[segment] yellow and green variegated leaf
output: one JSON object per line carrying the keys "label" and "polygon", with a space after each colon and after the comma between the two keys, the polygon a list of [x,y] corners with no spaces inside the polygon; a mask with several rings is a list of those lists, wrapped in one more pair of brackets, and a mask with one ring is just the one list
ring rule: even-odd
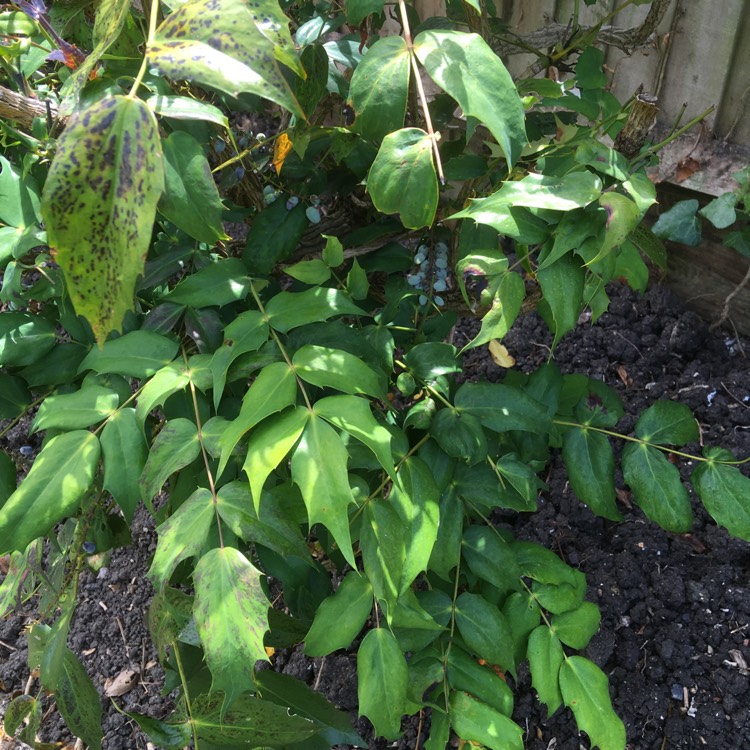
{"label": "yellow and green variegated leaf", "polygon": [[150,243],[157,203],[164,187],[161,146],[155,116],[140,99],[117,96],[102,99],[71,116],[58,144],[43,192],[41,210],[47,229],[49,244],[65,274],[67,289],[77,313],[88,319],[99,343],[103,343],[109,333],[120,326],[124,315],[132,306],[136,279],[144,270],[145,257]]}
{"label": "yellow and green variegated leaf", "polygon": [[243,92],[259,95],[284,107],[300,117],[304,117],[299,104],[282,72],[279,61],[304,77],[304,71],[294,51],[288,28],[288,21],[275,0],[253,0],[252,4],[237,0],[189,0],[166,18],[157,31],[156,38],[147,51],[149,62],[163,75],[180,80],[189,80],[208,85],[235,96]]}
{"label": "yellow and green variegated leaf", "polygon": [[234,700],[244,691],[253,689],[254,664],[259,660],[268,660],[263,641],[268,625],[268,611],[269,603],[262,590],[260,582],[261,574],[238,549],[228,547],[211,549],[197,563],[194,574],[195,596],[194,615],[197,629],[208,666],[212,674],[212,690],[221,690],[225,693],[221,711],[222,719]]}

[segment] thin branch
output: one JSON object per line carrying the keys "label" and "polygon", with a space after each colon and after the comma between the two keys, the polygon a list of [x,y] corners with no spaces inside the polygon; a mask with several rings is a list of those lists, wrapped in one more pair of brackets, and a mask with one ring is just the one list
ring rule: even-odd
{"label": "thin branch", "polygon": [[47,118],[54,119],[57,114],[57,104],[49,100],[43,100],[19,94],[3,86],[0,86],[0,119],[14,121],[23,127],[28,129],[32,127],[35,118]]}

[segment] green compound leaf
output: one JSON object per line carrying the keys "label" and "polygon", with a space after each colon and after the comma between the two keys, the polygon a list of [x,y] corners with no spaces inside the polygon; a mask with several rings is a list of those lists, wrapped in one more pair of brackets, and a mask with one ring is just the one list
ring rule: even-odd
{"label": "green compound leaf", "polygon": [[229,239],[223,230],[222,221],[223,205],[207,159],[199,142],[185,131],[174,131],[162,144],[164,155],[165,191],[158,205],[159,212],[180,229],[199,241],[212,245],[221,240]]}
{"label": "green compound leaf", "polygon": [[455,31],[434,30],[421,32],[414,40],[414,52],[433,80],[445,91],[456,100],[466,116],[477,118],[487,127],[503,150],[509,165],[514,164],[527,144],[524,110],[514,82],[500,59],[479,35]]}
{"label": "green compound leaf", "polygon": [[357,656],[358,690],[359,714],[369,718],[375,728],[377,735],[392,740],[400,736],[400,720],[407,702],[408,676],[408,669],[406,661],[393,634],[382,628],[376,628],[368,632],[361,644]]}
{"label": "green compound leaf", "polygon": [[97,470],[100,452],[99,439],[92,433],[85,430],[76,430],[52,438],[44,447],[21,484],[10,496],[0,510],[0,555],[13,551],[24,551],[30,542],[48,532],[54,525],[75,513],[81,499],[92,485]]}
{"label": "green compound leaf", "polygon": [[58,685],[54,693],[56,704],[68,727],[75,736],[80,738],[93,750],[101,750],[101,741],[103,734],[101,722],[102,714],[100,699],[95,687],[78,658],[73,652],[65,647],[62,669]]}
{"label": "green compound leaf", "polygon": [[139,424],[143,427],[146,418],[153,409],[163,404],[169,396],[187,387],[191,380],[184,362],[180,361],[175,361],[157,371],[153,377],[146,383],[137,400],[136,415]]}
{"label": "green compound leaf", "polygon": [[250,291],[250,281],[244,264],[237,258],[230,257],[221,259],[188,276],[178,283],[172,291],[162,297],[162,300],[197,308],[223,306],[244,299]]}
{"label": "green compound leaf", "polygon": [[212,690],[223,691],[225,695],[221,710],[221,718],[225,718],[227,709],[243,691],[253,689],[253,677],[255,661],[268,659],[263,642],[268,626],[268,602],[260,583],[261,572],[255,568],[239,550],[229,547],[212,549],[200,558],[196,566],[194,576],[195,593],[194,618],[207,663],[212,675]]}
{"label": "green compound leaf", "polygon": [[411,456],[401,463],[388,502],[399,516],[404,526],[405,534],[405,552],[402,562],[399,595],[403,595],[422,571],[426,570],[437,538],[438,529],[440,492],[426,463],[419,458]]}
{"label": "green compound leaf", "polygon": [[127,522],[131,524],[140,496],[139,478],[143,471],[148,455],[148,448],[137,421],[135,409],[125,407],[112,415],[103,429],[101,436],[104,470],[103,487],[113,495]]}
{"label": "green compound leaf", "polygon": [[140,477],[139,484],[142,498],[145,503],[150,504],[165,482],[173,473],[190,464],[200,454],[200,446],[198,432],[195,423],[185,418],[177,418],[167,422],[157,436],[152,445],[146,464]]}
{"label": "green compound leaf", "polygon": [[603,243],[595,257],[587,262],[586,266],[591,266],[608,255],[613,250],[624,242],[639,223],[641,218],[641,213],[637,205],[634,201],[620,193],[610,192],[600,195],[599,204],[605,209],[607,216]]}
{"label": "green compound leaf", "polygon": [[504,432],[518,430],[536,433],[552,430],[551,420],[545,407],[518,388],[502,384],[490,383],[468,383],[461,386],[457,391],[454,402],[459,411],[471,414],[479,419],[484,426],[496,432]]}
{"label": "green compound leaf", "polygon": [[468,693],[459,691],[452,691],[450,698],[450,713],[451,723],[456,734],[463,740],[477,742],[490,750],[523,750],[523,730],[507,716],[485,703],[472,697]]}
{"label": "green compound leaf", "polygon": [[317,285],[322,284],[329,280],[331,276],[331,271],[329,266],[322,259],[316,259],[301,261],[291,266],[285,267],[285,273],[290,276],[308,285]]}
{"label": "green compound leaf", "polygon": [[466,692],[508,717],[512,714],[514,702],[513,694],[506,681],[502,678],[488,665],[482,665],[476,660],[470,656],[461,648],[454,644],[449,653],[447,673],[448,683],[454,690]]}
{"label": "green compound leaf", "polygon": [[598,747],[602,750],[624,750],[626,742],[625,726],[613,710],[609,694],[609,687],[606,675],[592,662],[580,656],[572,656],[565,659],[560,669],[560,688],[565,705],[573,711],[579,728],[588,734],[593,748]]}
{"label": "green compound leaf", "polygon": [[403,127],[407,104],[410,73],[410,61],[406,41],[401,36],[389,36],[377,40],[367,51],[362,60],[355,70],[350,83],[350,103],[356,114],[352,129],[366,139],[378,144],[390,133]]}
{"label": "green compound leaf", "polygon": [[521,572],[511,546],[506,542],[491,528],[487,526],[472,525],[467,528],[464,534],[462,544],[462,553],[472,573],[504,592],[521,589]]}
{"label": "green compound leaf", "polygon": [[699,464],[690,477],[697,493],[706,508],[713,518],[733,535],[746,540],[750,540],[750,480],[741,473],[737,467],[723,465],[712,461]]}
{"label": "green compound leaf", "polygon": [[151,331],[139,330],[105,342],[102,348],[93,348],[79,365],[79,374],[91,369],[98,373],[113,373],[136,378],[145,378],[153,375],[172,361],[178,352],[179,344],[173,340]]}
{"label": "green compound leaf", "polygon": [[136,279],[144,270],[145,257],[149,247],[157,203],[164,186],[161,146],[154,115],[140,99],[121,96],[103,99],[71,116],[61,137],[46,181],[42,199],[42,214],[47,227],[48,239],[65,274],[68,291],[76,311],[89,321],[99,343],[103,343],[109,333],[120,326],[125,312],[131,308]]}
{"label": "green compound leaf", "polygon": [[326,397],[317,401],[314,406],[315,414],[363,443],[373,452],[381,466],[386,470],[391,478],[395,480],[396,475],[391,446],[392,435],[385,427],[376,420],[372,413],[369,402],[365,399],[354,396],[344,395]]}
{"label": "green compound leaf", "polygon": [[298,441],[310,417],[310,412],[304,407],[294,407],[268,419],[253,432],[247,444],[247,454],[242,470],[247,474],[255,507],[259,508],[263,486],[270,473],[276,468]]}
{"label": "green compound leaf", "polygon": [[622,516],[617,507],[614,476],[615,467],[613,450],[606,436],[600,433],[583,428],[571,428],[563,433],[562,456],[566,466],[571,486],[576,495],[598,515],[614,521],[622,520]]}
{"label": "green compound leaf", "polygon": [[356,356],[344,350],[314,345],[306,345],[296,351],[292,361],[296,373],[302,380],[322,388],[332,388],[346,393],[368,395],[380,399],[385,398],[386,392],[385,379]]}
{"label": "green compound leaf", "polygon": [[[294,404],[297,396],[297,383],[294,373],[286,363],[278,362],[266,366],[259,374],[244,396],[240,413],[226,428],[220,439],[221,453],[219,472],[223,471],[232,452],[242,436],[267,417]],[[257,500],[258,495],[254,489],[253,494]]]}
{"label": "green compound leaf", "polygon": [[581,606],[574,610],[552,616],[552,629],[559,639],[566,645],[579,650],[586,648],[590,640],[598,630],[601,618],[599,608],[591,602],[584,602]]}
{"label": "green compound leaf", "polygon": [[642,509],[647,517],[665,530],[680,533],[690,530],[693,519],[688,492],[682,483],[677,467],[670,463],[661,451],[645,445],[631,443],[624,448],[621,460],[624,480],[633,491],[635,501]]}
{"label": "green compound leaf", "polygon": [[163,591],[174,569],[181,561],[198,554],[206,541],[210,529],[216,518],[211,493],[205,489],[198,489],[163,523],[157,528],[158,536],[158,543],[148,575],[157,591]]}
{"label": "green compound leaf", "polygon": [[22,414],[27,409],[31,402],[31,395],[23,379],[9,375],[5,373],[0,373],[0,420],[12,419]]}
{"label": "green compound leaf", "polygon": [[430,432],[435,440],[445,452],[450,456],[463,459],[468,465],[473,465],[485,459],[487,455],[487,445],[484,431],[480,421],[473,415],[466,413],[461,413],[452,409],[440,409],[432,421],[430,427]]}
{"label": "green compound leaf", "polygon": [[334,429],[319,417],[311,416],[302,433],[300,441],[291,458],[292,479],[299,486],[307,510],[310,525],[321,523],[330,531],[341,552],[352,567],[356,567],[351,542],[347,507],[355,501],[348,479],[347,468],[348,453],[341,439]]}
{"label": "green compound leaf", "polygon": [[546,705],[548,717],[554,714],[562,703],[562,697],[559,686],[559,671],[564,659],[564,653],[559,639],[547,625],[539,625],[530,633],[527,651],[533,687],[537,692],[540,702]]}
{"label": "green compound leaf", "polygon": [[396,511],[384,502],[375,501],[367,504],[364,512],[365,517],[360,536],[360,543],[365,573],[372,586],[377,601],[387,603],[389,616],[399,597],[402,575],[402,562],[405,558],[406,542],[406,531],[402,520]]}
{"label": "green compound leaf", "polygon": [[210,122],[221,127],[229,129],[228,117],[218,107],[202,101],[185,96],[176,96],[155,94],[144,99],[149,107],[157,114],[163,117],[181,120],[200,120]]}
{"label": "green compound leaf", "polygon": [[365,311],[356,306],[345,292],[335,289],[320,287],[316,287],[299,293],[282,292],[274,296],[268,303],[266,307],[266,318],[270,326],[275,330],[286,333],[296,327],[326,320],[337,315],[366,315]]}
{"label": "green compound leaf", "polygon": [[399,214],[402,224],[409,229],[431,226],[434,220],[438,201],[438,183],[432,155],[432,140],[426,132],[418,128],[404,128],[385,136],[367,177],[367,188],[377,209],[384,214]]}
{"label": "green compound leaf", "polygon": [[49,397],[42,403],[30,428],[31,432],[54,428],[69,430],[83,428],[102,421],[115,412],[119,401],[119,395],[108,388],[94,385],[90,385],[76,392]]}
{"label": "green compound leaf", "polygon": [[367,16],[373,13],[381,13],[385,4],[383,0],[349,0],[346,4],[346,15],[348,23],[356,27],[360,26]]}
{"label": "green compound leaf", "polygon": [[164,750],[180,750],[190,742],[191,736],[190,726],[187,722],[179,723],[170,723],[135,713],[125,712],[128,717],[135,721],[143,732],[148,736],[151,741]]}
{"label": "green compound leaf", "polygon": [[14,462],[6,452],[0,450],[0,508],[4,504],[7,499],[15,490],[17,486],[17,475],[18,471]]}
{"label": "green compound leaf", "polygon": [[502,612],[494,605],[479,595],[463,592],[456,601],[455,618],[457,627],[467,646],[476,656],[515,675],[514,643],[510,629]]}
{"label": "green compound leaf", "polygon": [[319,728],[309,719],[290,714],[287,708],[246,693],[238,696],[230,709],[226,710],[227,698],[219,693],[200,695],[191,704],[191,719],[199,737],[211,743],[213,747],[231,748],[242,747],[253,748],[275,746],[293,747],[295,743],[303,743],[317,733]]}
{"label": "green compound leaf", "polygon": [[657,401],[642,413],[635,427],[635,435],[645,441],[661,445],[673,445],[680,446],[699,439],[699,432],[698,425],[692,412],[687,405],[672,401]]}
{"label": "green compound leaf", "polygon": [[[548,325],[554,332],[553,349],[565,333],[575,329],[582,308],[585,277],[585,271],[578,261],[571,255],[564,255],[553,264],[538,272],[537,276],[543,295],[544,308],[540,304],[540,311]],[[549,314],[544,317],[545,309]]]}
{"label": "green compound leaf", "polygon": [[371,612],[373,603],[373,588],[366,577],[352,571],[346,575],[334,595],[324,600],[318,607],[311,627],[305,638],[305,654],[313,657],[324,656],[336,650],[348,647],[360,632]]}
{"label": "green compound leaf", "polygon": [[18,729],[22,724],[24,720],[32,711],[35,707],[36,701],[31,696],[22,694],[12,699],[7,705],[3,722],[3,728],[5,733],[11,737],[13,737]]}
{"label": "green compound leaf", "polygon": [[259,95],[276,103],[304,119],[304,115],[279,65],[279,60],[304,77],[304,72],[293,49],[286,19],[275,0],[259,0],[248,4],[238,0],[190,0],[168,16],[158,29],[154,43],[150,45],[147,54],[150,64],[163,75],[178,80],[189,80],[208,85],[233,96],[243,92]]}
{"label": "green compound leaf", "polygon": [[0,366],[5,367],[26,366],[38,361],[44,357],[55,344],[55,326],[49,321],[37,315],[27,313],[3,311],[0,317]]}

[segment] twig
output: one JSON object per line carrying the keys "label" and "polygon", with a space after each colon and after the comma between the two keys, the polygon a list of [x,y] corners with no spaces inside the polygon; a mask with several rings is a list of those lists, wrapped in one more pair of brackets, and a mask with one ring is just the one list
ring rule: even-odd
{"label": "twig", "polygon": [[725,299],[724,304],[720,318],[709,326],[709,331],[713,331],[724,323],[728,319],[731,302],[735,296],[737,296],[747,284],[750,280],[750,266],[749,266],[742,281],[737,286]]}
{"label": "twig", "polygon": [[46,118],[50,115],[53,120],[57,114],[57,104],[49,100],[43,100],[19,94],[3,86],[0,86],[0,119],[11,120],[26,128],[31,128],[35,118]]}

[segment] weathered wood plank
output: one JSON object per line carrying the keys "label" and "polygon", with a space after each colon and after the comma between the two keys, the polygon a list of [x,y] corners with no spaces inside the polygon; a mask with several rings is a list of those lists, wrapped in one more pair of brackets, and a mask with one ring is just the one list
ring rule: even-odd
{"label": "weathered wood plank", "polygon": [[728,140],[750,146],[750,46],[747,42],[750,37],[750,3],[745,2],[744,11],[739,24],[739,31],[731,63],[726,72],[728,77],[715,125],[716,134]]}

